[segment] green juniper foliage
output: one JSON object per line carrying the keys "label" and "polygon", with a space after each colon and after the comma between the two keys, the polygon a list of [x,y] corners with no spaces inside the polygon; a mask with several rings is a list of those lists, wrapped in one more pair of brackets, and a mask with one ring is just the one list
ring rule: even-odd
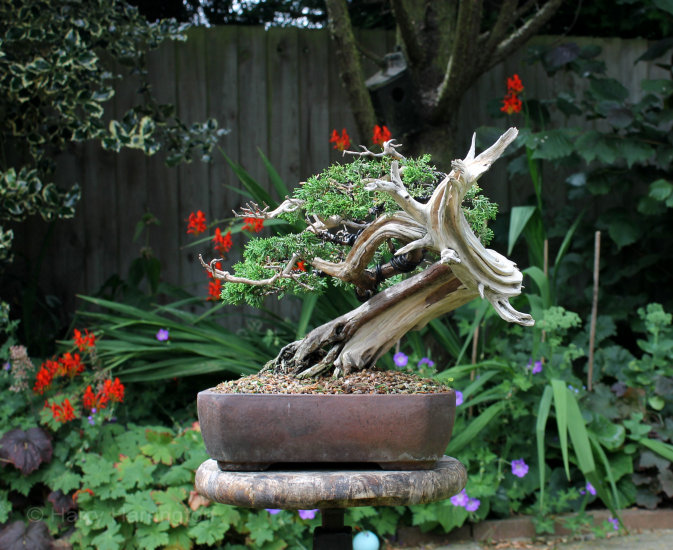
{"label": "green juniper foliage", "polygon": [[[293,198],[304,202],[303,209],[281,214],[280,218],[295,226],[304,222],[304,217],[325,219],[334,216],[361,224],[371,223],[378,216],[393,214],[400,211],[399,207],[389,195],[364,190],[368,180],[385,178],[390,172],[391,158],[359,158],[347,163],[336,163],[301,184],[294,192]],[[332,242],[308,232],[251,239],[245,249],[244,260],[233,267],[236,276],[256,280],[269,278],[286,266],[293,254],[308,264],[315,257],[334,262],[343,261],[351,245]],[[433,167],[429,154],[416,159],[399,160],[402,179],[411,196],[424,203],[446,175]],[[485,245],[492,239],[492,232],[487,226],[487,221],[495,218],[497,206],[481,194],[479,186],[475,185],[466,194],[463,211],[474,232]],[[278,278],[271,289],[281,297],[288,293],[301,295],[310,292],[324,292],[329,284],[318,272],[307,268],[306,273],[295,269],[296,279]],[[239,283],[227,283],[221,295],[225,302],[235,304],[245,302],[254,306],[260,306],[265,295],[270,292],[270,288]],[[377,264],[389,261],[393,254],[385,242],[376,252],[369,268],[374,270]],[[399,282],[403,276],[397,275],[385,281],[385,287]],[[395,250],[403,244],[394,242]]]}

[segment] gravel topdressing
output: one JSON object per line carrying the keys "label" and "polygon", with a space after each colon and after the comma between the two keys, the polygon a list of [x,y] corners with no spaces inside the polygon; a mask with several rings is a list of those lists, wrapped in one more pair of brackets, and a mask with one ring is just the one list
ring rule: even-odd
{"label": "gravel topdressing", "polygon": [[243,377],[237,380],[223,382],[211,390],[219,393],[294,394],[401,394],[424,393],[439,393],[449,391],[449,387],[435,380],[420,377],[414,374],[395,371],[366,370],[357,372],[338,378],[326,377],[299,379],[289,375],[276,374],[268,372]]}

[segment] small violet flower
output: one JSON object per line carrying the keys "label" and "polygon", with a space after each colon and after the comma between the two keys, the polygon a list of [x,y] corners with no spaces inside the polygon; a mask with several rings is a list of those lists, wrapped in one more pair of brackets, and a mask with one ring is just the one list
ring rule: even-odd
{"label": "small violet flower", "polygon": [[394,354],[393,358],[395,365],[399,367],[403,367],[407,365],[408,361],[408,356],[406,355],[402,352],[398,352]]}
{"label": "small violet flower", "polygon": [[613,527],[615,530],[619,530],[619,520],[615,518],[609,517],[608,520],[613,526]]}
{"label": "small violet flower", "polygon": [[463,394],[461,391],[457,390],[455,391],[456,395],[456,406],[458,406],[462,405],[464,401]]}
{"label": "small violet flower", "polygon": [[11,365],[10,362],[5,362],[3,366],[3,368],[5,371],[9,371],[11,369]]}
{"label": "small violet flower", "polygon": [[466,511],[471,512],[477,511],[480,506],[480,501],[481,500],[477,499],[470,498],[465,506]]}
{"label": "small violet flower", "polygon": [[512,461],[511,468],[512,474],[520,478],[525,477],[529,470],[529,466],[525,463],[524,459],[517,459]]}
{"label": "small violet flower", "polygon": [[587,482],[586,485],[586,491],[595,496],[596,494],[596,490],[591,483]]}
{"label": "small violet flower", "polygon": [[459,507],[465,507],[470,500],[464,488],[461,492],[451,497],[450,500],[453,505]]}
{"label": "small violet flower", "polygon": [[307,520],[314,519],[318,510],[319,509],[314,509],[310,510],[299,510],[298,512],[301,519]]}
{"label": "small violet flower", "polygon": [[167,341],[169,338],[169,331],[168,329],[164,329],[162,328],[161,330],[160,328],[156,334],[156,339],[159,341]]}
{"label": "small violet flower", "polygon": [[91,426],[95,425],[95,421],[93,417],[94,416],[89,415],[88,417],[88,421]]}
{"label": "small violet flower", "polygon": [[418,361],[417,366],[420,367],[425,364],[426,364],[430,367],[434,367],[435,363],[433,361],[426,357],[424,357]]}
{"label": "small violet flower", "polygon": [[266,509],[267,512],[272,515],[278,514],[281,510],[282,509]]}
{"label": "small violet flower", "polygon": [[541,372],[542,372],[542,361],[538,360],[533,363],[531,358],[526,368],[530,370],[531,368],[532,370],[532,374],[537,374]]}

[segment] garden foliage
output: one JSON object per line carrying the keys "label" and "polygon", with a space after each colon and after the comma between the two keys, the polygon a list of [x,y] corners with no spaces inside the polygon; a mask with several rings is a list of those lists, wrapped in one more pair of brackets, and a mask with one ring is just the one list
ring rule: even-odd
{"label": "garden foliage", "polygon": [[[145,67],[145,54],[165,40],[185,40],[185,27],[172,21],[147,22],[137,11],[122,0],[57,0],[7,0],[0,4],[0,263],[11,260],[12,225],[38,213],[46,220],[72,217],[81,192],[76,182],[66,190],[55,185],[56,156],[74,143],[97,139],[107,149],[118,151],[125,147],[139,149],[150,155],[164,149],[169,165],[191,160],[194,155],[206,159],[221,133],[214,119],[188,127],[176,117],[173,105],[160,105],[152,95]],[[137,79],[141,93],[136,104],[117,120],[105,115],[105,107],[113,98],[115,81],[129,77]]]}

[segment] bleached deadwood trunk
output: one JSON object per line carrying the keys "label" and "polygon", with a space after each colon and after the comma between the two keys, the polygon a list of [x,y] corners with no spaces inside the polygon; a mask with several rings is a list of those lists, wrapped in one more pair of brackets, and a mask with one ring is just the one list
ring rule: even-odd
{"label": "bleached deadwood trunk", "polygon": [[399,173],[397,162],[393,162],[389,179],[369,181],[366,190],[388,193],[403,211],[379,218],[361,234],[348,255],[342,262],[334,263],[317,258],[311,261],[312,266],[326,274],[351,282],[361,282],[363,270],[376,249],[383,240],[393,237],[407,244],[395,252],[398,256],[424,250],[435,253],[440,259],[421,272],[375,295],[360,307],[311,331],[304,339],[287,345],[266,368],[303,377],[316,375],[334,367],[336,373],[370,367],[408,331],[421,328],[431,320],[453,310],[479,296],[488,300],[503,319],[524,325],[533,325],[532,317],[512,309],[508,299],[521,293],[522,275],[514,263],[495,251],[484,248],[469,226],[461,207],[464,195],[516,137],[518,131],[511,127],[492,147],[475,157],[474,140],[466,158],[452,162],[453,169],[437,187],[428,202],[423,204],[415,200],[405,188]]}

